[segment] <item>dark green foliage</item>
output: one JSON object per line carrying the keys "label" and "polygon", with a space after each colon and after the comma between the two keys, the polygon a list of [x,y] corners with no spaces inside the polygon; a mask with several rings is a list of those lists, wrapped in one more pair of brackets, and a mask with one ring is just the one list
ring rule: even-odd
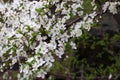
{"label": "dark green foliage", "polygon": [[[120,39],[120,35],[117,33],[111,35],[111,34],[106,32],[106,33],[100,35],[105,35],[103,36],[95,36],[92,34],[84,30],[83,31],[83,35],[78,38],[74,40],[76,42],[78,50],[72,50],[69,41],[66,45],[66,52],[65,57],[62,61],[61,59],[55,62],[55,66],[52,70],[51,73],[55,73],[51,76],[54,76],[54,80],[58,80],[60,76],[64,79],[62,80],[70,78],[72,80],[102,80],[107,80],[110,74],[114,75],[113,76],[112,79],[118,80],[116,79],[120,76],[116,74],[120,74],[119,72],[120,70],[120,45],[118,45],[118,43]],[[66,56],[69,56],[67,59]],[[57,75],[54,75],[55,74]]]}

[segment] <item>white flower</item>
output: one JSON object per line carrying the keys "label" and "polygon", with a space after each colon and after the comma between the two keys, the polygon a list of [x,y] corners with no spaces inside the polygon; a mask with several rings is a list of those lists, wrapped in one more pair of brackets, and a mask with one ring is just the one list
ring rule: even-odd
{"label": "white flower", "polygon": [[[60,0],[53,0],[50,2],[51,0],[41,0],[37,1],[21,0],[13,0],[13,2],[4,4],[5,3],[0,3],[0,56],[2,60],[6,61],[10,59],[12,59],[12,63],[11,61],[8,66],[12,66],[18,60],[20,60],[19,56],[25,57],[27,61],[22,63],[20,62],[22,61],[18,61],[20,65],[20,71],[21,75],[17,77],[23,77],[19,80],[25,80],[23,79],[29,80],[29,77],[35,73],[37,74],[37,77],[42,77],[43,79],[52,66],[54,61],[57,60],[53,57],[55,56],[59,56],[57,57],[62,58],[62,55],[65,54],[65,46],[68,41],[73,38],[78,37],[82,35],[82,32],[81,28],[87,29],[89,31],[93,22],[94,19],[97,14],[95,11],[97,7],[93,0],[93,2],[91,2],[93,8],[91,13],[84,13],[83,5],[84,1],[85,0],[65,0],[60,2]],[[120,3],[108,2],[107,1],[103,7],[103,12],[105,12],[108,8],[113,14],[117,14],[116,5],[120,4]],[[71,20],[72,15],[81,17],[82,19],[76,22],[76,21],[70,26],[66,27],[66,22],[70,22],[68,21]],[[76,43],[72,42],[70,44],[72,48],[73,49],[77,49],[75,44]],[[50,9],[51,6],[55,5],[55,12]],[[15,47],[15,50],[13,55],[13,50],[9,51],[11,47]],[[10,56],[6,57],[3,56],[7,51]],[[83,10],[78,11],[77,8],[81,8]],[[70,4],[66,3],[70,1],[71,2]],[[27,64],[27,62],[30,63],[32,64]],[[0,68],[3,67],[4,66],[0,66]],[[12,56],[14,56],[13,60]],[[37,69],[40,68],[41,70]]]}
{"label": "white flower", "polygon": [[80,29],[75,29],[71,31],[71,36],[74,37],[78,37],[82,35],[82,30]]}
{"label": "white flower", "polygon": [[55,54],[60,58],[62,58],[62,56],[64,53],[64,48],[63,47],[59,47],[58,50],[55,50]]}
{"label": "white flower", "polygon": [[102,10],[103,8],[103,12],[104,12],[108,9],[110,12],[111,13],[116,14],[117,12],[117,7],[116,9],[117,5],[120,5],[119,3],[120,3],[120,2],[104,2],[106,3],[104,4]]}
{"label": "white flower", "polygon": [[34,57],[30,57],[32,58],[28,58],[27,62],[32,62],[34,59]]}
{"label": "white flower", "polygon": [[103,8],[103,12],[107,12],[106,11],[108,8],[110,4],[110,2],[105,2],[105,5],[104,3],[102,10]]}
{"label": "white flower", "polygon": [[110,74],[108,78],[108,80],[111,80],[112,76],[112,74]]}
{"label": "white flower", "polygon": [[49,44],[48,45],[50,50],[52,50],[56,49],[57,45],[58,44],[54,41],[56,40],[52,38]]}
{"label": "white flower", "polygon": [[44,57],[45,61],[48,62],[54,62],[55,61],[52,55],[50,54],[52,53],[47,53],[49,54],[45,54]]}
{"label": "white flower", "polygon": [[77,49],[76,44],[73,42],[70,43],[70,44],[72,48],[73,49]]}
{"label": "white flower", "polygon": [[94,19],[97,14],[98,13],[94,12],[88,15],[93,19]]}
{"label": "white flower", "polygon": [[34,71],[38,70],[38,67],[42,66],[45,62],[42,58],[40,59],[39,60],[37,56],[35,56],[36,63],[35,61],[32,65],[33,69],[31,70]]}
{"label": "white flower", "polygon": [[116,4],[118,4],[116,2],[114,3],[111,2],[109,8],[110,12],[114,14],[118,13],[117,12]]}
{"label": "white flower", "polygon": [[89,31],[90,31],[91,25],[92,24],[86,23],[82,26],[84,26],[84,28],[88,30]]}
{"label": "white flower", "polygon": [[17,38],[22,38],[23,35],[21,34],[15,34]]}
{"label": "white flower", "polygon": [[45,75],[48,73],[46,72],[42,69],[37,73],[37,77],[45,78]]}
{"label": "white flower", "polygon": [[29,74],[29,68],[31,68],[27,65],[25,65],[22,71],[25,75],[28,74]]}
{"label": "white flower", "polygon": [[16,63],[17,62],[17,58],[15,57],[13,58],[12,59],[12,65]]}
{"label": "white flower", "polygon": [[62,42],[67,42],[70,36],[67,35],[67,33],[64,33],[61,35],[60,36]]}

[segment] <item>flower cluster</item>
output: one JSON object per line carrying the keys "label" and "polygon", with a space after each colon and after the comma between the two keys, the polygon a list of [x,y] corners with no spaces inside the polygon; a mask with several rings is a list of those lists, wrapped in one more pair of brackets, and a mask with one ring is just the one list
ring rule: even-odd
{"label": "flower cluster", "polygon": [[[90,30],[91,26],[94,22],[94,19],[97,15],[96,11],[97,7],[94,1],[95,0],[62,0],[64,1],[58,0],[41,0],[37,1],[19,0],[13,0],[13,2],[9,3],[0,3],[0,59],[2,62],[0,66],[0,70],[3,71],[9,67],[12,68],[12,67],[15,63],[19,63],[20,67],[18,77],[22,80],[26,79],[29,80],[29,78],[34,77],[40,77],[44,78],[45,76],[52,66],[52,64],[55,60],[56,57],[61,58],[64,53],[66,42],[70,44],[72,49],[76,49],[76,45],[72,39],[78,37],[82,35],[82,29]],[[89,4],[88,9],[86,6]],[[106,9],[105,7],[104,12]]]}
{"label": "flower cluster", "polygon": [[105,2],[105,4],[103,6],[103,12],[106,12],[108,10],[111,12],[109,13],[116,14],[118,13],[117,8],[118,5],[119,7],[120,3],[120,2]]}

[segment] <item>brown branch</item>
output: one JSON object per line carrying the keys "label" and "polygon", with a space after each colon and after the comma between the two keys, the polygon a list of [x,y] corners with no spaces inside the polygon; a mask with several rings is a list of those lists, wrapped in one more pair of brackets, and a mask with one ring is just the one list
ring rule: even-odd
{"label": "brown branch", "polygon": [[65,27],[67,28],[77,22],[83,19],[81,17],[77,17],[74,19],[70,20],[65,23],[67,25]]}

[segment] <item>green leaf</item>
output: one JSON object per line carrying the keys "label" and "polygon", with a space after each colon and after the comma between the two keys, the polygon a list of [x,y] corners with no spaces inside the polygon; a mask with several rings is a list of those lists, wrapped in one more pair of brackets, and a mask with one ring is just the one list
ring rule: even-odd
{"label": "green leaf", "polygon": [[84,0],[83,5],[82,5],[84,9],[84,13],[88,13],[87,14],[91,13],[92,9],[93,11],[93,6],[91,5],[91,1],[93,0]]}
{"label": "green leaf", "polygon": [[38,34],[39,33],[35,32],[32,34],[32,39],[31,37],[30,41],[32,45],[36,39],[36,38]]}
{"label": "green leaf", "polygon": [[26,30],[31,31],[32,29],[32,27],[31,29],[29,25],[26,25]]}
{"label": "green leaf", "polygon": [[4,23],[4,21],[1,17],[0,19],[0,22],[3,23]]}
{"label": "green leaf", "polygon": [[36,11],[37,12],[39,13],[44,12],[44,9],[42,8],[37,8]]}
{"label": "green leaf", "polygon": [[64,30],[61,29],[60,32],[62,35],[64,32]]}
{"label": "green leaf", "polygon": [[16,31],[20,34],[23,34],[22,30],[18,30]]}

